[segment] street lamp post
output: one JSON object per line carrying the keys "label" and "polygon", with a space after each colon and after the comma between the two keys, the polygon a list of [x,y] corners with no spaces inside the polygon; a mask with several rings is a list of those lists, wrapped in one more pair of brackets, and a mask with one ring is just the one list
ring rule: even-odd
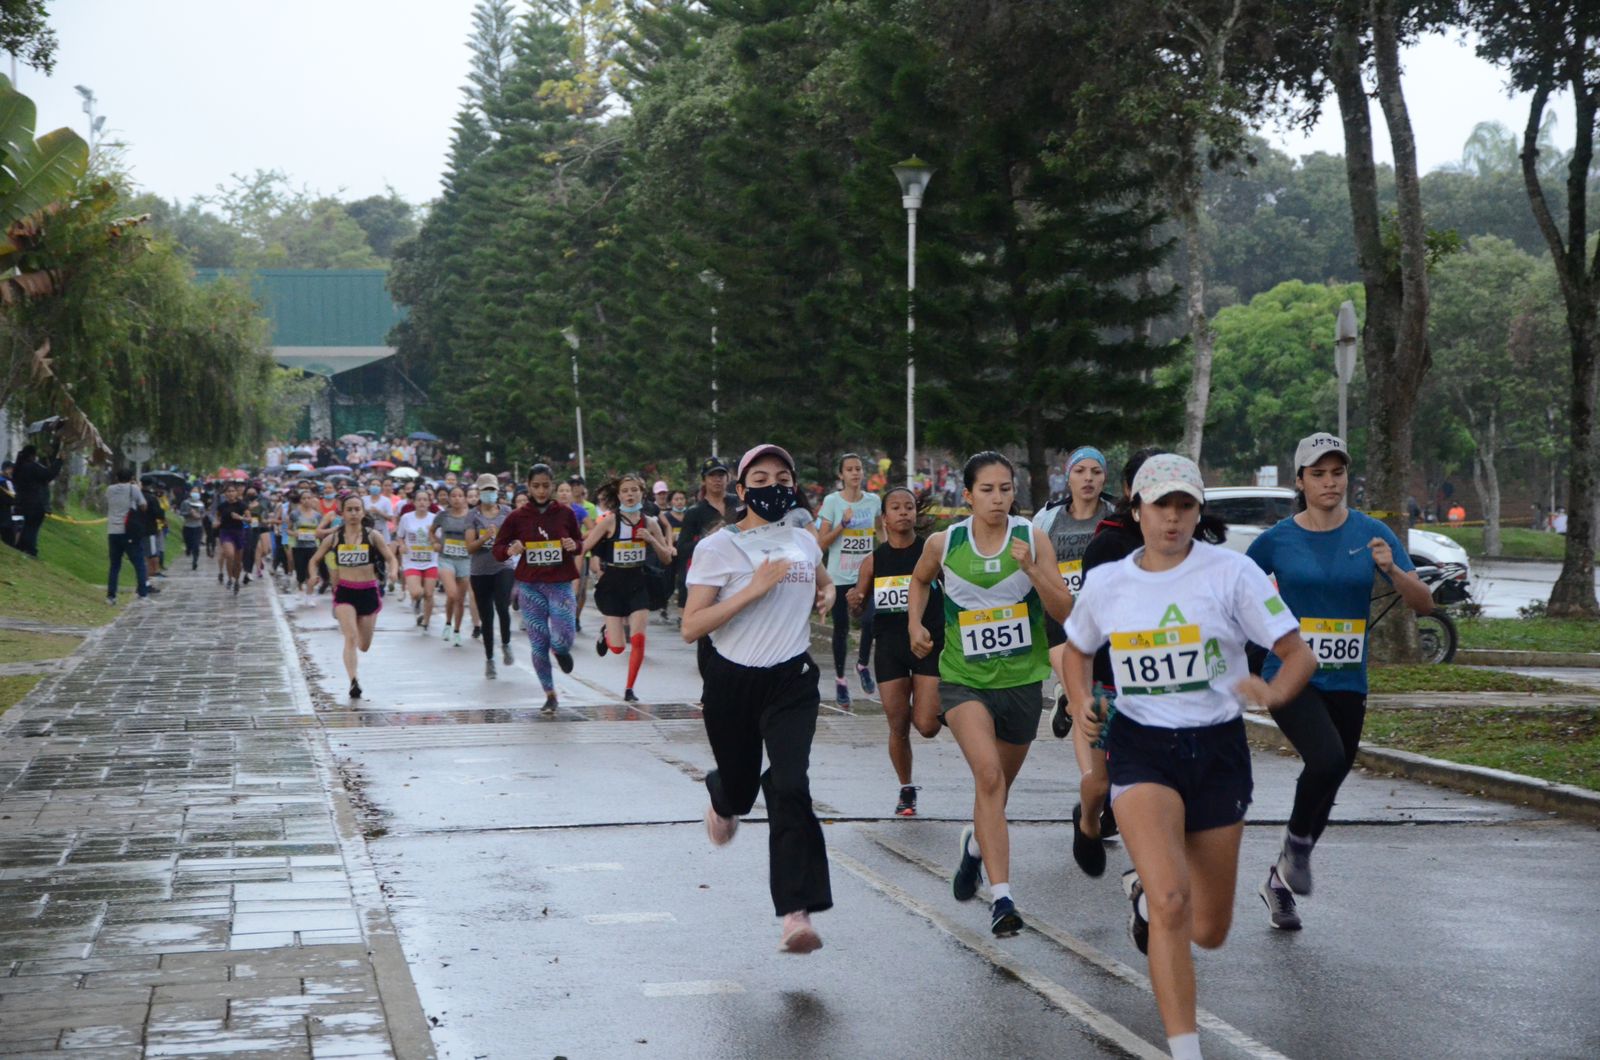
{"label": "street lamp post", "polygon": [[75,85],[75,90],[82,99],[82,108],[89,120],[89,136],[88,140],[91,157],[93,156],[106,119],[104,116],[96,117],[95,110],[97,98],[91,88],[83,85]]}
{"label": "street lamp post", "polygon": [[724,280],[715,272],[709,269],[700,273],[699,278],[716,293],[713,299],[711,310],[712,322],[710,336],[711,366],[711,445],[710,452],[713,456],[720,452],[718,441],[719,398],[718,389],[718,303],[720,294],[724,286]]}
{"label": "street lamp post", "polygon": [[1354,372],[1358,337],[1357,317],[1353,301],[1347,300],[1342,303],[1337,316],[1335,344],[1335,365],[1338,384],[1338,418],[1339,438],[1348,444],[1347,421],[1348,388]]}
{"label": "street lamp post", "polygon": [[908,487],[915,489],[915,381],[914,314],[917,212],[921,208],[923,195],[935,170],[918,158],[913,156],[892,167],[901,188],[903,205],[907,213],[907,346],[906,369],[906,471]]}
{"label": "street lamp post", "polygon": [[578,353],[580,345],[580,340],[575,328],[569,325],[560,332],[572,350],[572,368],[574,387],[574,400],[576,416],[577,447],[579,466],[579,476],[587,482],[583,430],[583,423],[579,385]]}

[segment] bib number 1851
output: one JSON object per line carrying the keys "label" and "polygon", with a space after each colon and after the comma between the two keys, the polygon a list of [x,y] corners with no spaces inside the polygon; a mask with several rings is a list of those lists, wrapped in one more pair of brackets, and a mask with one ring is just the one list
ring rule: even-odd
{"label": "bib number 1851", "polygon": [[969,610],[958,613],[958,625],[963,654],[968,660],[979,660],[1009,657],[1027,653],[1032,647],[1032,633],[1027,605],[1019,603],[1013,606],[983,610]]}

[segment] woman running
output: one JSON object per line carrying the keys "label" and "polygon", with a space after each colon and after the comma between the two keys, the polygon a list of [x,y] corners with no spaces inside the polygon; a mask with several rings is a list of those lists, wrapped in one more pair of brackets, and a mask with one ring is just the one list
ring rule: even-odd
{"label": "woman running", "polygon": [[[1420,616],[1431,613],[1433,602],[1429,588],[1415,575],[1412,560],[1388,526],[1347,506],[1350,456],[1342,439],[1318,432],[1300,441],[1295,452],[1295,479],[1301,510],[1258,536],[1246,553],[1266,574],[1274,576],[1285,603],[1299,619],[1299,632],[1320,665],[1307,687],[1271,716],[1304,760],[1280,855],[1259,890],[1274,928],[1296,930],[1302,926],[1293,895],[1309,896],[1312,891],[1310,853],[1326,827],[1339,789],[1354,761],[1366,713],[1367,675],[1366,635],[1375,571],[1396,589],[1404,603]],[[1282,668],[1276,656],[1268,656],[1261,675],[1270,681]]]}
{"label": "woman running", "polygon": [[387,556],[392,566],[393,559],[383,535],[374,530],[361,498],[353,494],[345,497],[335,532],[322,540],[311,559],[314,565],[327,553],[335,556],[333,610],[344,640],[343,661],[350,679],[349,697],[353,700],[363,696],[357,672],[358,652],[369,651],[378,614],[382,606],[375,558]]}
{"label": "woman running", "polygon": [[459,484],[448,490],[448,507],[435,517],[430,531],[431,544],[439,558],[439,572],[442,579],[446,598],[443,637],[448,642],[453,637],[455,647],[462,644],[461,625],[467,608],[466,598],[469,585],[471,558],[466,543],[470,512],[468,508],[466,490]]}
{"label": "woman running", "polygon": [[[1050,537],[1062,578],[1074,596],[1081,589],[1083,578],[1083,555],[1100,522],[1112,513],[1114,507],[1102,497],[1108,471],[1104,455],[1093,446],[1081,446],[1070,454],[1066,463],[1068,492],[1060,503],[1046,506],[1033,517],[1034,526]],[[1058,738],[1065,738],[1070,730],[1070,715],[1066,709],[1066,696],[1060,693],[1056,699],[1051,719],[1052,732]],[[1065,637],[1058,625],[1052,622],[1047,628],[1052,670],[1059,673],[1064,650]]]}
{"label": "woman running", "polygon": [[[1015,935],[1023,926],[1009,883],[1009,839],[1005,812],[1009,791],[1038,732],[1045,679],[1050,673],[1045,634],[1046,617],[1060,623],[1072,609],[1072,596],[1061,579],[1049,539],[1014,512],[1016,474],[1008,458],[988,450],[971,456],[963,467],[964,497],[973,514],[926,541],[908,587],[908,622],[911,650],[919,657],[931,656],[935,642],[926,625],[941,622],[946,627],[939,659],[941,712],[973,773],[975,793],[973,823],[962,830],[959,860],[951,885],[955,899],[966,902],[975,895],[981,871],[987,871],[992,893],[991,930],[997,936]],[[927,608],[935,580],[943,589],[943,612],[928,615]]]}
{"label": "woman running", "polygon": [[323,515],[315,494],[309,490],[302,490],[296,496],[296,503],[290,514],[288,527],[291,538],[293,563],[298,591],[303,595],[303,602],[309,604],[314,602],[315,582],[312,576],[314,570],[321,571],[320,567],[313,563],[319,544],[317,531],[323,520]]}
{"label": "woman running", "polygon": [[[1203,516],[1204,484],[1197,466],[1185,457],[1163,452],[1146,460],[1134,479],[1132,512],[1140,524],[1144,547],[1088,580],[1067,624],[1066,685],[1076,724],[1092,739],[1100,737],[1101,719],[1091,688],[1091,658],[1108,642],[1118,685],[1117,713],[1105,739],[1118,825],[1135,867],[1124,879],[1132,906],[1130,934],[1148,957],[1150,977],[1173,1058],[1196,1060],[1201,1056],[1196,1029],[1196,985],[1191,947],[1220,948],[1231,924],[1243,821],[1253,788],[1241,701],[1276,710],[1297,696],[1317,664],[1299,635],[1299,623],[1258,566],[1239,554],[1194,538]],[[1269,645],[1284,664],[1270,684],[1248,673],[1246,642]]]}
{"label": "woman running", "polygon": [[553,501],[551,468],[537,463],[528,471],[529,502],[506,518],[495,538],[491,554],[502,562],[521,557],[516,573],[521,611],[532,652],[532,663],[545,694],[544,713],[554,714],[559,704],[549,660],[552,653],[564,673],[573,671],[571,649],[576,633],[573,583],[577,580],[577,558],[582,552],[577,523],[571,507]]}
{"label": "woman running", "polygon": [[485,678],[496,678],[494,646],[496,617],[499,622],[503,664],[512,665],[510,642],[512,633],[510,609],[514,579],[512,564],[498,560],[493,556],[492,546],[498,532],[510,513],[510,508],[499,503],[499,483],[491,473],[479,476],[477,488],[479,503],[471,512],[468,524],[466,542],[470,558],[470,584],[482,625],[481,637],[486,659]]}
{"label": "woman running", "polygon": [[670,493],[668,507],[662,511],[668,527],[669,540],[674,548],[674,557],[668,568],[669,589],[675,592],[680,613],[686,599],[686,587],[684,582],[687,566],[684,555],[678,548],[678,541],[688,506],[688,496],[685,490],[674,490]]}
{"label": "woman running", "polygon": [[432,527],[436,516],[431,510],[432,492],[424,486],[415,493],[412,510],[405,512],[399,519],[397,531],[405,589],[418,613],[416,623],[426,634],[431,618],[439,572],[432,548]]}
{"label": "woman running", "polygon": [[[683,615],[682,636],[687,643],[701,642],[703,721],[717,766],[706,778],[709,801],[705,819],[710,842],[721,847],[734,837],[739,817],[749,812],[759,791],[763,794],[768,816],[770,888],[776,915],[782,917],[780,950],[797,955],[812,952],[823,944],[809,916],[833,906],[823,832],[812,807],[807,766],[819,711],[818,670],[809,654],[811,613],[827,613],[834,593],[796,486],[794,460],[777,445],[759,445],[745,454],[738,466],[737,487],[746,507],[741,520],[699,540],[688,576],[689,596]],[[763,744],[769,767],[761,771]]]}
{"label": "woman running", "polygon": [[[556,487],[556,501],[571,506],[578,525],[580,541],[592,530],[597,513],[595,507],[586,500],[586,486],[579,476],[573,475],[565,482]],[[579,557],[579,579],[576,585],[574,624],[576,630],[581,632],[581,615],[588,598],[590,573],[588,555]]]}
{"label": "woman running", "polygon": [[249,542],[249,516],[238,486],[231,483],[224,488],[223,497],[217,507],[217,523],[219,530],[220,553],[219,564],[222,569],[219,573],[219,582],[226,576],[225,588],[237,594],[240,587],[244,559]]}
{"label": "woman running", "polygon": [[[881,522],[882,503],[877,495],[863,492],[864,464],[859,454],[847,453],[840,459],[838,469],[843,488],[829,494],[823,501],[818,513],[817,534],[819,545],[826,551],[828,574],[840,591],[836,594],[832,615],[832,651],[836,680],[836,704],[842,708],[850,707],[850,693],[845,671],[850,619],[847,591],[856,585],[860,567],[876,548]],[[855,669],[864,694],[873,695],[875,688],[869,664],[873,638],[872,610],[869,602],[860,617],[860,647]]]}
{"label": "woman running", "polygon": [[[943,624],[936,624],[933,649],[921,658],[911,651],[907,617],[910,577],[924,549],[924,539],[916,535],[920,507],[918,498],[908,487],[898,486],[883,494],[883,525],[887,538],[861,566],[856,584],[848,594],[852,614],[864,609],[870,592],[875,613],[876,679],[889,731],[889,757],[901,784],[895,814],[915,816],[917,788],[913,784],[913,757],[909,734],[913,723],[920,734],[930,739],[939,733],[939,655],[942,648]],[[944,603],[937,584],[930,587],[926,609],[942,616]]]}
{"label": "woman running", "polygon": [[600,572],[595,589],[595,601],[604,619],[596,647],[599,656],[622,653],[625,639],[630,648],[625,702],[639,702],[634,687],[644,656],[650,597],[649,579],[653,576],[646,566],[646,548],[651,549],[665,563],[673,557],[658,518],[643,515],[644,481],[635,475],[627,475],[601,486],[596,495],[603,510],[582,545],[590,560]]}

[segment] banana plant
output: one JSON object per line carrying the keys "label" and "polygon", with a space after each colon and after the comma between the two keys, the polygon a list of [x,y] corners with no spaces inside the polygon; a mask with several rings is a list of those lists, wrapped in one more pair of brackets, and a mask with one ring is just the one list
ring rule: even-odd
{"label": "banana plant", "polygon": [[70,197],[89,166],[88,144],[69,128],[60,128],[35,139],[36,107],[32,99],[16,90],[8,79],[0,75],[0,270],[13,267],[9,259],[18,249],[11,236],[12,226]]}

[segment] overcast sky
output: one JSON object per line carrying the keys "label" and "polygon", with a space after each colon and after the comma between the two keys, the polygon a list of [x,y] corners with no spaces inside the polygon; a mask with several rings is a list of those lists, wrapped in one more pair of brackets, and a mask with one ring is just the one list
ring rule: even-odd
{"label": "overcast sky", "polygon": [[[59,0],[50,4],[50,19],[61,41],[52,77],[19,67],[19,86],[38,103],[40,132],[67,124],[85,133],[88,124],[75,84],[93,89],[110,139],[127,142],[126,160],[141,185],[170,198],[207,193],[234,173],[276,168],[315,191],[355,198],[380,192],[389,184],[411,202],[434,198],[466,72],[471,0]],[[1476,121],[1498,120],[1520,131],[1526,119],[1525,101],[1506,98],[1501,75],[1456,41],[1432,38],[1408,54],[1405,85],[1424,171],[1455,160]],[[1307,137],[1266,134],[1291,154],[1343,150],[1336,109]],[[1380,158],[1389,158],[1380,115],[1374,107]]]}

